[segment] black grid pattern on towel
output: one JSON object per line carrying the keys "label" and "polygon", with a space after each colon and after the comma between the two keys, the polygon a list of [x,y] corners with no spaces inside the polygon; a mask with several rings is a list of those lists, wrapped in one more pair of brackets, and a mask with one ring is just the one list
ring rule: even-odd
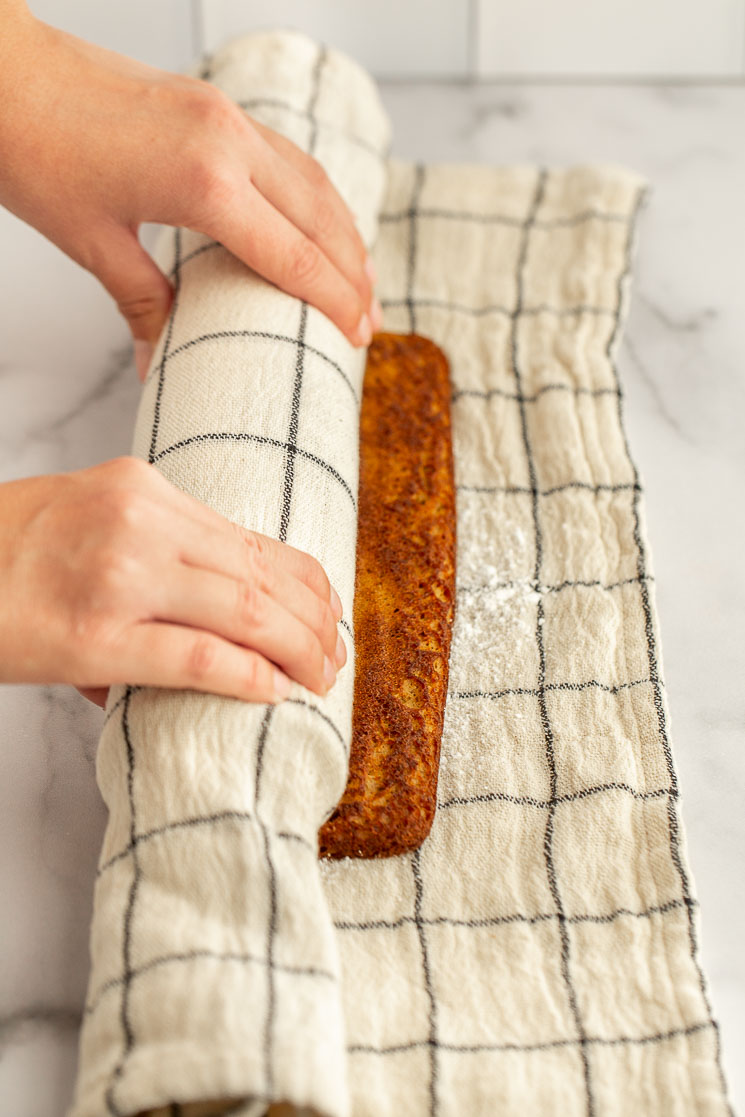
{"label": "black grid pattern on towel", "polygon": [[[337,136],[340,132],[338,125],[319,119],[313,108],[303,109],[299,108],[282,98],[261,96],[239,101],[239,106],[250,114],[268,109],[278,111],[281,115],[286,114],[308,120],[313,130],[326,129]],[[350,144],[368,153],[379,162],[387,157],[388,152],[382,152],[375,146],[356,134],[345,130],[341,133]]]}
{"label": "black grid pattern on towel", "polygon": [[[105,1092],[106,1105],[112,1117],[124,1117],[116,1089],[138,1040],[130,1006],[133,984],[144,975],[166,966],[183,965],[206,959],[229,968],[236,965],[262,968],[266,976],[266,1008],[263,1027],[263,1085],[235,1111],[259,1102],[275,1100],[274,1050],[277,1006],[276,973],[325,982],[337,982],[337,976],[323,967],[290,965],[276,958],[279,911],[279,878],[273,854],[274,842],[290,842],[316,863],[317,849],[301,834],[278,830],[262,817],[262,792],[265,754],[276,707],[266,706],[256,741],[255,801],[250,811],[227,810],[189,817],[158,826],[141,829],[135,789],[138,748],[129,722],[132,697],[145,688],[129,686],[107,713],[107,723],[119,716],[125,756],[130,827],[128,844],[99,866],[98,878],[129,858],[133,870],[124,912],[121,975],[105,981],[90,997],[85,1010],[89,1019],[107,996],[119,991],[123,1045]],[[183,253],[183,230],[175,229],[173,272],[174,296],[160,357],[147,382],[157,378],[148,459],[155,465],[173,453],[204,442],[252,442],[284,455],[284,474],[276,538],[286,541],[292,513],[297,457],[310,462],[332,477],[356,511],[355,495],[350,482],[328,462],[297,444],[306,357],[308,353],[332,370],[351,393],[356,411],[358,396],[344,369],[321,350],[307,343],[308,304],[300,301],[298,330],[295,337],[245,330],[203,335],[173,347],[174,326],[179,309],[183,263],[218,245],[210,242],[189,253]],[[138,966],[133,961],[132,926],[144,873],[140,855],[143,844],[167,840],[175,833],[229,826],[239,829],[243,823],[259,828],[269,887],[269,909],[263,953],[195,949],[165,954]],[[169,361],[180,352],[199,344],[218,344],[225,338],[239,339],[243,345],[257,339],[286,343],[295,354],[290,390],[287,438],[280,440],[245,431],[203,431],[164,447],[160,445],[162,407]],[[310,92],[305,118],[308,123],[307,151],[314,154],[319,130],[314,116],[328,53],[324,45],[320,46],[309,78]],[[322,719],[347,756],[348,744],[340,730],[323,710],[303,699],[289,699],[287,705],[301,705]]]}
{"label": "black grid pattern on towel", "polygon": [[[442,1054],[563,1052],[581,1061],[584,1101],[575,1103],[590,1117],[603,1113],[593,1074],[593,1052],[603,1049],[632,1048],[647,1050],[709,1032],[713,1038],[713,1057],[726,1106],[726,1089],[721,1069],[718,1028],[711,1012],[699,963],[694,919],[696,906],[681,853],[677,810],[678,790],[667,732],[662,682],[659,672],[649,574],[640,519],[641,485],[623,432],[624,452],[633,477],[629,482],[591,484],[578,478],[560,485],[541,486],[531,438],[530,408],[561,394],[616,401],[618,425],[623,433],[622,398],[614,357],[620,331],[637,214],[644,193],[641,189],[628,213],[605,213],[595,210],[540,220],[549,175],[538,174],[534,194],[521,221],[495,214],[470,214],[421,203],[427,188],[426,167],[411,167],[407,205],[403,184],[396,208],[382,216],[381,238],[405,260],[403,291],[385,291],[386,329],[422,329],[445,347],[454,321],[498,315],[509,319],[512,388],[466,389],[458,386],[457,351],[449,355],[454,379],[453,407],[466,397],[487,402],[497,396],[518,408],[528,483],[522,486],[458,484],[459,504],[477,494],[526,499],[530,506],[536,558],[529,585],[540,592],[534,633],[539,665],[537,683],[497,689],[449,690],[449,704],[484,699],[496,703],[515,698],[538,703],[549,792],[547,797],[512,794],[494,786],[474,795],[439,797],[435,828],[450,811],[488,810],[496,803],[545,815],[543,858],[553,904],[550,910],[493,915],[487,911],[471,919],[422,914],[429,873],[438,871],[436,864],[424,865],[428,842],[408,858],[414,883],[414,911],[391,919],[335,919],[343,944],[344,936],[383,931],[395,939],[385,950],[386,967],[396,952],[395,936],[414,926],[421,959],[420,978],[426,1009],[418,1027],[424,1034],[407,1042],[384,1044],[349,1042],[349,1055],[369,1059],[425,1049],[429,1056],[428,1117],[454,1114],[452,1092],[442,1105]],[[442,1038],[449,1006],[438,994],[437,986],[448,960],[434,955],[428,937],[433,927],[505,928],[557,926],[561,971],[574,1032],[556,1041],[453,1043]],[[642,1034],[599,1035],[588,1029],[577,997],[576,972],[585,963],[572,931],[583,924],[601,927],[682,917],[687,921],[690,963],[698,978],[701,1014],[694,1022]],[[567,912],[562,897],[567,882],[555,865],[555,823],[562,811],[614,796],[641,804],[665,802],[669,821],[669,857],[680,881],[677,894],[635,911],[621,904],[608,911]],[[647,790],[613,778],[560,794],[549,697],[559,694],[601,693],[614,697],[637,691],[655,708],[658,741],[651,743],[664,754],[667,782]],[[601,678],[554,681],[547,680],[544,598],[581,593],[588,590],[605,594],[634,592],[648,654],[645,676],[612,683]],[[543,510],[558,493],[588,492],[591,496],[629,494],[636,559],[635,574],[611,580],[574,577],[543,585]],[[459,300],[431,298],[426,279],[419,281],[423,219],[520,228],[520,239],[515,267],[515,306],[469,306]],[[527,304],[523,275],[534,231],[571,228],[589,220],[622,226],[625,236],[623,267],[618,271],[615,305],[562,307]],[[520,328],[524,319],[545,314],[550,317],[580,317],[588,314],[610,323],[605,352],[614,380],[600,388],[554,383],[527,391],[521,372]],[[458,595],[487,595],[507,583],[458,586]],[[528,1091],[522,1100],[526,1111],[534,1104]],[[490,974],[484,969],[479,980],[488,984]],[[464,813],[461,827],[471,825]]]}
{"label": "black grid pattern on towel", "polygon": [[[623,436],[625,452],[633,471],[634,479],[632,511],[633,515],[633,532],[637,555],[637,572],[651,682],[654,692],[654,706],[657,717],[659,739],[670,781],[670,792],[667,799],[667,809],[671,855],[680,881],[680,886],[687,917],[690,957],[697,976],[699,989],[709,1025],[713,1030],[716,1060],[723,1096],[727,1094],[722,1064],[721,1041],[719,1028],[713,1016],[703,971],[700,963],[694,911],[696,905],[681,848],[680,823],[675,801],[679,789],[669,737],[663,691],[664,684],[661,678],[646,549],[643,537],[640,501],[642,492],[638,470],[632,457],[624,422],[621,387],[614,352],[621,325],[620,312],[615,319],[613,331],[608,340],[606,353],[616,381],[618,424]],[[618,278],[617,302],[620,308],[623,300],[623,287],[631,272],[630,238],[625,270]],[[632,228],[644,195],[640,193],[630,223]]]}
{"label": "black grid pattern on towel", "polygon": [[[181,353],[198,345],[219,340],[238,339],[245,341],[255,340],[260,341],[268,340],[287,344],[298,350],[298,359],[306,353],[310,353],[335,371],[342,378],[357,404],[359,404],[358,394],[343,368],[320,349],[307,343],[302,337],[278,334],[267,331],[249,330],[231,330],[208,333],[198,336],[169,351],[164,350],[161,360],[153,371],[149,373],[145,382],[148,383],[153,376],[160,373],[170,361]],[[182,258],[176,253],[177,262],[172,270],[173,277],[180,277],[184,264],[202,254],[207,249],[224,247],[215,242],[211,242],[191,252]]]}
{"label": "black grid pattern on towel", "polygon": [[[544,851],[547,876],[556,911],[561,939],[561,969],[580,1046],[587,1101],[587,1117],[594,1117],[596,1108],[592,1088],[589,1058],[586,1046],[586,1033],[571,972],[569,939],[563,902],[554,860],[553,844],[557,789],[557,775],[554,751],[554,735],[546,699],[546,651],[543,630],[544,619],[543,602],[539,597],[535,635],[539,658],[539,675],[538,698],[550,785],[550,793],[544,842]],[[524,298],[524,270],[530,243],[530,236],[543,200],[546,182],[546,171],[541,171],[524,225],[516,270],[516,302],[511,321],[510,347],[511,369],[515,380],[520,412],[520,422],[530,481],[532,515],[535,543],[535,565],[533,579],[535,585],[541,585],[543,550],[544,545],[539,510],[539,492],[536,468],[528,426],[520,366],[518,333]]]}

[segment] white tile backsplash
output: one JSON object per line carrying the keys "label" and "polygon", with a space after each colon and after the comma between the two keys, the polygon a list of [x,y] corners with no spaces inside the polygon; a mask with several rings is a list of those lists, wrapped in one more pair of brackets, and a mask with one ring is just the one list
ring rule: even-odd
{"label": "white tile backsplash", "polygon": [[262,27],[294,27],[343,50],[352,55],[377,76],[465,76],[468,66],[468,29],[469,3],[462,0],[311,0],[215,0],[202,0],[203,27],[207,49],[213,48],[230,36]]}
{"label": "white tile backsplash", "polygon": [[745,46],[745,0],[555,0],[520,0],[516,3],[499,0],[476,0],[475,50],[477,74],[483,77],[518,76],[723,77],[742,75]]}
{"label": "white tile backsplash", "polygon": [[295,27],[349,52],[378,77],[486,78],[512,77],[689,78],[745,78],[745,0],[375,0],[164,0],[29,0],[32,10],[42,19],[100,44],[158,66],[174,70],[184,68],[202,48],[213,49],[228,37],[263,27]]}
{"label": "white tile backsplash", "polygon": [[30,8],[37,17],[55,26],[100,45],[158,67],[170,70],[181,70],[191,63],[198,48],[192,26],[192,3],[188,0],[28,0]]}

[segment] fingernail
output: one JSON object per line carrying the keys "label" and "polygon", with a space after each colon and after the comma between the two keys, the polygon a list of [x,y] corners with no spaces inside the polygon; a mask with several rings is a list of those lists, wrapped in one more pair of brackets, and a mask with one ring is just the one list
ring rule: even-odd
{"label": "fingernail", "polygon": [[337,669],[339,669],[343,666],[347,659],[346,648],[342,638],[338,633],[335,651],[335,657]]}
{"label": "fingernail", "polygon": [[358,344],[368,347],[372,339],[372,328],[370,320],[367,314],[363,314],[358,324],[356,335],[358,339]]}
{"label": "fingernail", "polygon": [[373,331],[375,332],[379,331],[382,324],[383,318],[381,305],[378,299],[374,298],[371,305],[371,319]]}
{"label": "fingernail", "polygon": [[331,585],[330,590],[330,605],[334,618],[337,622],[342,618],[343,610],[340,598],[336,590]]}
{"label": "fingernail", "polygon": [[324,657],[324,670],[323,677],[327,690],[330,689],[335,681],[336,675],[336,671],[331,661],[328,657]]}
{"label": "fingernail", "polygon": [[368,256],[365,265],[365,271],[374,287],[377,282],[377,272],[372,258]]}
{"label": "fingernail", "polygon": [[275,668],[274,673],[274,691],[278,700],[284,699],[289,695],[292,684],[291,680],[282,672]]}
{"label": "fingernail", "polygon": [[154,349],[153,344],[143,339],[135,339],[134,344],[134,353],[136,369],[141,382],[144,382],[150,365]]}

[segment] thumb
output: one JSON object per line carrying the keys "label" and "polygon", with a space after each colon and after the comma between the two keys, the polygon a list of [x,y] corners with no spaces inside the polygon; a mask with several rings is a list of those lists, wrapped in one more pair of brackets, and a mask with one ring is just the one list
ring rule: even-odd
{"label": "thumb", "polygon": [[100,281],[116,301],[120,311],[127,321],[134,340],[136,368],[141,381],[145,379],[155,345],[168,316],[173,295],[170,283],[140,243],[135,232],[128,229],[118,229],[107,244],[95,273]]}

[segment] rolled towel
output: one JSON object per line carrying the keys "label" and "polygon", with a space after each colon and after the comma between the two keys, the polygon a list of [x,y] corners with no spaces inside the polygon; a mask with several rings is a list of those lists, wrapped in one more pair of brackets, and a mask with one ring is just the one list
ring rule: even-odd
{"label": "rolled towel", "polygon": [[[110,812],[96,883],[91,941],[91,970],[72,1117],[127,1117],[182,1102],[190,1114],[233,1112],[257,1117],[275,1102],[337,1117],[349,1111],[337,945],[319,877],[316,832],[341,797],[347,777],[354,667],[351,629],[345,629],[349,659],[327,699],[295,686],[289,699],[276,708],[196,693],[134,687],[112,688],[97,758],[97,780]],[[175,301],[144,386],[134,437],[134,453],[152,462],[171,481],[238,524],[288,542],[318,558],[341,596],[345,617],[352,616],[356,535],[359,407],[364,358],[322,313],[273,287],[204,235],[178,229],[164,232],[157,255],[174,280]],[[209,78],[257,117],[317,157],[349,205],[368,246],[373,242],[385,183],[389,126],[370,78],[349,59],[297,33],[252,34],[228,45],[210,61]]]}

